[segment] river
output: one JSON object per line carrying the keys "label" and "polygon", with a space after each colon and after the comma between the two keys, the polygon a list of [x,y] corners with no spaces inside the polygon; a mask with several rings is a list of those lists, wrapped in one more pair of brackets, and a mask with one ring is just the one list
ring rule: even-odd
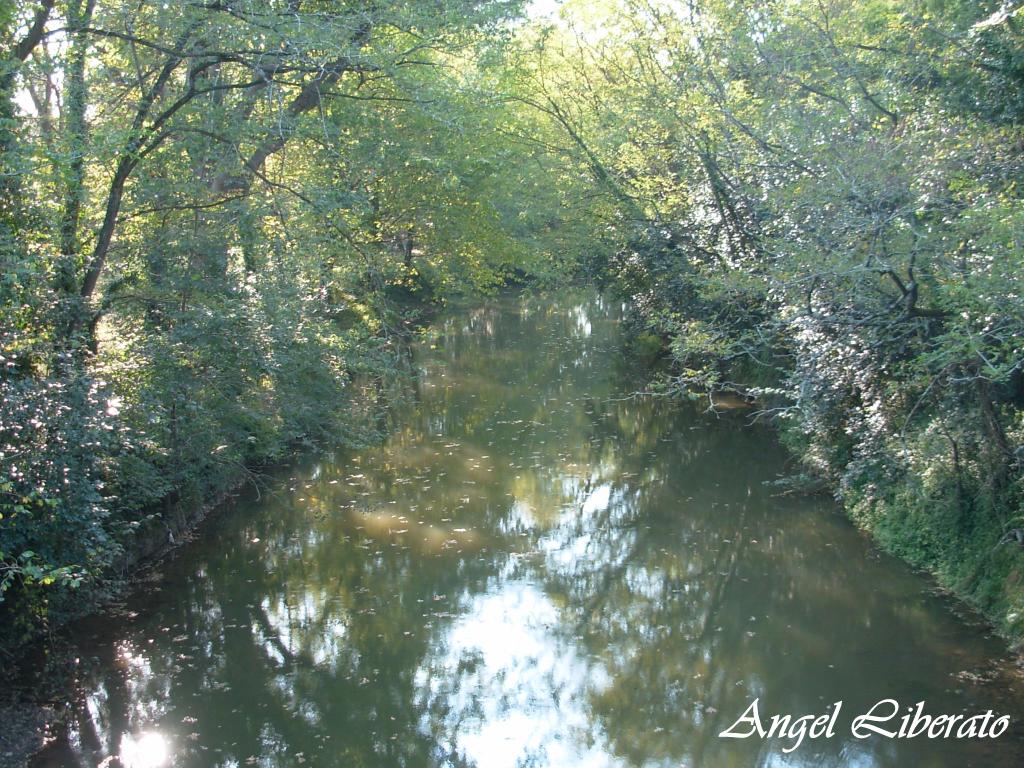
{"label": "river", "polygon": [[[35,759],[34,766],[99,765],[113,754],[134,768],[164,766],[453,766],[666,766],[694,768],[1024,766],[1024,690],[1002,643],[924,578],[871,546],[828,498],[784,495],[770,482],[796,471],[767,427],[749,424],[749,412],[710,413],[705,406],[637,395],[636,365],[622,350],[618,306],[593,295],[504,299],[442,317],[414,353],[419,375],[414,402],[383,446],[312,457],[275,479],[270,489],[224,508],[131,599],[119,618],[88,622],[81,631],[81,686],[69,728]],[[888,697],[906,708],[922,700],[929,714],[1007,714],[1011,726],[996,739],[854,738],[852,719]],[[823,714],[842,701],[833,733],[794,745],[792,738],[718,738],[757,698],[762,716]]]}

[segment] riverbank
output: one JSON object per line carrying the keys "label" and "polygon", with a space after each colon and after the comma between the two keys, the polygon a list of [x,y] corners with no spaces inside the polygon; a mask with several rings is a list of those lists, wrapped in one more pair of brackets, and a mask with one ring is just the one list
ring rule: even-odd
{"label": "riverbank", "polygon": [[[744,765],[789,745],[717,739],[758,694],[771,711],[815,712],[826,694],[858,713],[892,691],[928,701],[929,712],[998,711],[1024,723],[1024,698],[1000,643],[954,613],[920,576],[872,548],[825,497],[779,496],[771,483],[790,468],[770,429],[663,398],[630,396],[642,385],[634,359],[622,354],[618,302],[587,295],[499,300],[443,315],[415,350],[416,395],[384,443],[362,449],[307,456],[277,476],[271,492],[211,515],[196,540],[162,565],[158,578],[129,597],[118,619],[83,626],[71,716],[34,765],[98,764],[140,744],[172,754],[180,768],[230,762],[295,762],[330,766],[341,756],[374,768],[439,764],[451,753],[468,762],[486,762],[499,731],[511,762],[614,765],[628,744],[633,761],[709,766]],[[864,743],[847,740],[848,724],[839,723],[835,739],[801,746],[808,759],[835,761],[854,752],[862,763],[1018,765],[1024,733],[1009,732],[994,743]],[[511,721],[528,727],[503,732]]]}
{"label": "riverbank", "polygon": [[[238,383],[232,403],[225,400],[220,381],[207,382],[207,392],[193,391],[168,403],[147,402],[150,393],[135,379],[112,369],[118,350],[114,343],[101,348],[74,386],[102,391],[79,411],[106,409],[96,424],[84,425],[75,417],[59,424],[39,422],[40,443],[26,439],[20,451],[32,472],[23,472],[20,502],[4,519],[2,544],[23,555],[4,564],[0,604],[0,647],[5,658],[0,677],[16,675],[21,658],[60,632],[63,626],[122,598],[139,573],[187,539],[212,510],[225,504],[247,486],[259,492],[265,473],[307,452],[340,445],[359,446],[381,440],[389,427],[388,410],[401,404],[402,379],[410,375],[402,348],[437,308],[404,296],[405,302],[386,306],[386,323],[369,323],[365,313],[333,313],[326,321],[334,336],[326,343],[295,345],[289,353],[300,358],[323,354],[293,376],[280,375],[272,392],[268,381]],[[60,463],[76,463],[72,480],[58,494],[39,474],[56,472]],[[9,496],[17,489],[12,482],[1,489]],[[73,434],[85,443],[68,448]],[[34,475],[39,486],[28,486]],[[230,344],[225,338],[211,344]],[[120,382],[112,387],[104,378]]]}
{"label": "riverbank", "polygon": [[[290,466],[322,451],[371,445],[385,438],[395,417],[393,412],[407,404],[412,373],[408,368],[408,348],[417,334],[425,330],[441,306],[404,291],[389,299],[386,322],[391,348],[369,365],[364,362],[353,376],[344,378],[348,394],[324,423],[343,425],[341,431],[303,434],[265,455],[255,455],[246,462],[234,462],[205,488],[193,487],[188,494],[177,491],[137,515],[138,521],[120,543],[118,558],[71,603],[62,602],[46,621],[21,637],[17,645],[5,644],[0,682],[8,698],[0,701],[0,717],[5,724],[0,734],[0,768],[22,768],[44,747],[50,735],[68,727],[68,718],[74,716],[75,696],[80,684],[80,650],[75,637],[79,627],[126,620],[130,614],[122,606],[142,594],[159,579],[160,568],[202,537],[203,528],[242,503],[257,503],[276,481],[267,481]],[[345,324],[365,323],[359,316],[343,317]],[[277,429],[286,434],[290,426],[282,422]],[[329,415],[327,403],[320,404],[322,414]],[[386,340],[377,337],[374,346]]]}
{"label": "riverbank", "polygon": [[[707,402],[707,382],[724,382],[722,391],[712,388],[711,400],[728,400],[721,408],[742,410],[775,427],[781,443],[799,466],[789,484],[828,492],[841,504],[847,516],[881,548],[929,575],[942,589],[981,613],[1024,663],[1024,519],[1021,515],[1021,466],[1018,461],[1005,463],[998,450],[985,445],[987,431],[996,428],[987,413],[1013,407],[989,392],[957,405],[957,410],[945,415],[924,402],[926,393],[891,395],[883,402],[872,402],[879,392],[901,392],[901,380],[861,371],[865,384],[834,385],[818,398],[811,397],[812,385],[803,393],[800,375],[792,369],[792,357],[781,347],[763,352],[765,359],[777,361],[773,368],[744,355],[715,357],[707,339],[686,340],[686,332],[660,323],[656,314],[640,312],[631,321],[631,347],[639,351],[638,361],[659,359],[668,372],[653,373],[663,388],[681,397],[698,397]],[[727,334],[726,328],[707,327],[706,333]],[[951,418],[959,419],[955,427],[945,424]]]}
{"label": "riverbank", "polygon": [[[74,699],[78,685],[79,649],[74,638],[77,626],[106,617],[115,622],[126,620],[123,602],[148,586],[163,562],[194,542],[208,519],[232,507],[239,495],[257,498],[262,480],[255,479],[271,466],[240,468],[232,484],[215,498],[196,505],[175,504],[165,513],[151,517],[145,529],[134,535],[124,550],[122,559],[102,580],[103,588],[94,592],[73,611],[67,611],[43,634],[33,634],[16,649],[7,649],[6,660],[0,672],[0,682],[8,698],[0,703],[0,768],[24,768],[57,732],[68,727],[67,719],[74,716]],[[280,467],[311,451],[308,447],[296,449],[274,465]]]}
{"label": "riverbank", "polygon": [[218,514],[228,514],[237,504],[256,500],[265,486],[253,484],[253,471],[278,471],[309,452],[308,448],[273,466],[252,467],[240,474],[235,485],[217,498],[188,510],[180,507],[154,521],[143,535],[136,537],[116,571],[117,580],[108,579],[105,592],[49,631],[43,644],[25,644],[3,669],[2,683],[8,698],[0,703],[0,768],[25,768],[56,734],[68,727],[68,719],[75,716],[75,698],[78,691],[82,649],[76,637],[85,626],[128,620],[130,613],[123,605],[159,581],[161,565],[179,556],[201,536],[205,524],[214,522]]}

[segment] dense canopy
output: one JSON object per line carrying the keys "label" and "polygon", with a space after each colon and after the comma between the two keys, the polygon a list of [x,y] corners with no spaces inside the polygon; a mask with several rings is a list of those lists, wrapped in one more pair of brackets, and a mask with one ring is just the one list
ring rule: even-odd
{"label": "dense canopy", "polygon": [[1005,632],[1024,634],[1022,459],[1024,440],[1024,189],[1024,6],[998,0],[579,0],[526,5],[512,0],[223,0],[167,3],[150,0],[5,0],[0,5],[0,609],[3,643],[16,644],[104,595],[149,542],[298,446],[366,443],[386,428],[392,381],[407,368],[403,342],[429,305],[516,286],[590,280],[630,301],[636,350],[668,358],[656,385],[673,394],[733,391],[778,425],[809,476],[825,481],[878,540],[983,606]]}

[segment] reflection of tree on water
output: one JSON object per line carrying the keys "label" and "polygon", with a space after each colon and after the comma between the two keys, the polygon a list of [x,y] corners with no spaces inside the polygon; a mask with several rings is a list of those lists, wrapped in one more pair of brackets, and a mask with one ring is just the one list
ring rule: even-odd
{"label": "reflection of tree on water", "polygon": [[[410,708],[416,662],[435,638],[436,627],[406,634],[401,628],[420,626],[424,606],[436,610],[435,594],[457,594],[481,577],[470,564],[455,569],[450,558],[412,565],[401,549],[387,546],[365,558],[355,540],[345,541],[336,528],[327,535],[294,537],[295,523],[286,514],[261,521],[261,566],[255,567],[249,531],[242,531],[222,557],[199,565],[206,577],[187,580],[188,594],[162,605],[124,654],[144,654],[149,668],[137,670],[130,691],[123,681],[114,693],[125,667],[120,659],[101,659],[102,677],[91,684],[93,704],[102,710],[95,727],[109,736],[99,755],[115,753],[120,735],[136,730],[152,702],[164,702],[159,722],[173,734],[179,759],[190,756],[195,765],[207,764],[207,753],[242,764],[251,755],[272,752],[286,765],[297,751],[316,757],[315,765],[345,764],[356,755],[377,755],[384,765],[430,764],[436,755],[427,737],[417,734],[418,717]],[[150,646],[146,638],[154,626],[187,636],[187,641]],[[199,738],[187,738],[192,728]]]}
{"label": "reflection of tree on water", "polygon": [[[205,764],[212,758],[243,763],[250,755],[320,755],[317,764],[370,756],[386,765],[431,764],[441,758],[432,739],[420,731],[421,718],[409,705],[415,698],[415,671],[467,595],[483,592],[503,567],[504,555],[485,559],[463,557],[456,550],[426,553],[400,541],[375,539],[339,506],[384,507],[399,499],[405,516],[422,518],[438,525],[455,510],[476,527],[491,531],[489,550],[508,550],[495,523],[510,503],[503,482],[483,482],[481,451],[434,440],[432,430],[400,432],[387,448],[362,456],[363,473],[342,465],[324,465],[294,483],[291,497],[265,505],[258,520],[233,531],[228,520],[218,547],[207,546],[193,573],[172,579],[174,594],[158,600],[119,646],[101,645],[106,658],[98,658],[71,738],[80,757],[92,763],[117,752],[121,736],[156,720],[174,742],[179,760]],[[465,444],[482,412],[497,413],[499,401],[460,391],[449,401],[425,391],[424,423],[451,422]],[[503,401],[507,392],[498,389],[493,394]],[[522,361],[510,360],[510,373]]]}
{"label": "reflection of tree on water", "polygon": [[[869,553],[839,518],[823,521],[812,503],[773,500],[763,484],[782,469],[781,461],[765,455],[765,437],[705,418],[668,418],[659,401],[628,400],[597,416],[592,466],[602,460],[612,470],[599,480],[606,489],[604,504],[588,505],[589,487],[582,488],[578,507],[547,535],[553,552],[573,551],[574,557],[547,557],[543,566],[546,588],[565,609],[562,636],[577,641],[611,682],[591,692],[589,703],[616,753],[630,764],[747,765],[776,756],[785,739],[767,751],[757,742],[723,742],[716,737],[759,695],[774,713],[818,713],[838,697],[851,709],[862,712],[883,696],[930,696],[957,711],[964,703],[950,701],[945,680],[915,679],[908,692],[892,688],[892,681],[907,676],[907,651],[894,648],[891,635],[873,633],[872,623],[916,633],[903,639],[918,646],[909,653],[925,653],[931,666],[957,655],[936,629],[948,629],[951,620],[913,591],[911,602],[895,599],[903,589],[920,589],[902,572],[901,582],[863,590],[859,565]],[[840,739],[813,745],[787,759],[790,765],[904,765],[907,759],[891,741],[852,745]],[[937,744],[928,750],[939,761],[950,747]],[[586,541],[583,558],[572,543]],[[850,551],[847,559],[838,554],[840,544]]]}
{"label": "reflection of tree on water", "polygon": [[[50,755],[92,766],[118,751],[122,736],[153,728],[169,741],[179,765],[451,766],[472,765],[745,765],[772,760],[781,745],[719,741],[715,735],[759,695],[770,712],[818,712],[841,692],[851,708],[911,689],[960,710],[965,702],[946,693],[950,650],[965,648],[964,637],[902,571],[879,571],[888,579],[872,590],[858,587],[866,549],[842,521],[823,516],[815,501],[773,500],[761,483],[781,470],[781,461],[767,437],[723,420],[682,412],[661,398],[624,398],[631,365],[617,354],[612,309],[599,302],[570,306],[533,300],[513,309],[489,307],[441,323],[433,352],[420,350],[417,406],[384,446],[343,457],[325,457],[300,470],[270,499],[227,515],[192,553],[170,565],[163,593],[136,600],[143,614],[83,664],[83,696],[69,746]],[[854,747],[840,739],[798,752],[791,764],[825,765],[848,758],[866,765],[900,765],[905,756],[894,744]]]}
{"label": "reflection of tree on water", "polygon": [[[662,760],[694,759],[697,765],[716,709],[734,697],[714,670],[729,667],[735,651],[720,631],[722,604],[736,581],[737,564],[745,552],[744,511],[748,482],[722,474],[727,487],[716,500],[714,491],[679,505],[685,491],[715,486],[707,482],[717,472],[706,464],[708,456],[728,456],[740,466],[753,457],[750,448],[712,425],[700,431],[665,427],[672,423],[659,401],[635,400],[617,403],[613,412],[599,414],[602,441],[590,444],[600,451],[618,450],[605,483],[608,502],[598,505],[581,505],[587,514],[575,514],[549,535],[567,547],[572,540],[587,539],[586,558],[548,558],[545,564],[546,584],[568,608],[564,631],[580,639],[590,655],[600,659],[612,682],[591,697],[591,705],[619,754],[632,764]],[[730,522],[738,529],[732,539],[707,513],[733,497],[741,503]]]}

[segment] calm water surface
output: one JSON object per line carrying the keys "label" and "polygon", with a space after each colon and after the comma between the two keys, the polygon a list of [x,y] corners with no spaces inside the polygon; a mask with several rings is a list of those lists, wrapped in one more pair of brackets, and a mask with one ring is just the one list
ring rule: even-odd
{"label": "calm water surface", "polygon": [[[225,511],[130,604],[134,617],[103,622],[83,644],[83,686],[73,727],[36,760],[36,766],[100,764],[112,754],[132,766],[680,766],[716,768],[759,766],[1024,766],[1024,694],[997,642],[933,594],[927,581],[870,548],[827,500],[778,496],[766,483],[792,470],[768,430],[746,426],[743,414],[716,415],[658,398],[632,398],[631,362],[621,355],[616,306],[587,298],[503,300],[438,322],[439,338],[418,348],[417,402],[384,447],[318,459],[292,470],[271,492]],[[888,696],[908,705],[924,699],[931,714],[981,713],[990,708],[1013,717],[1011,729],[996,741],[855,740],[849,718]],[[789,739],[717,739],[756,697],[766,715],[820,713],[837,700],[844,702],[835,735],[784,754]]]}

